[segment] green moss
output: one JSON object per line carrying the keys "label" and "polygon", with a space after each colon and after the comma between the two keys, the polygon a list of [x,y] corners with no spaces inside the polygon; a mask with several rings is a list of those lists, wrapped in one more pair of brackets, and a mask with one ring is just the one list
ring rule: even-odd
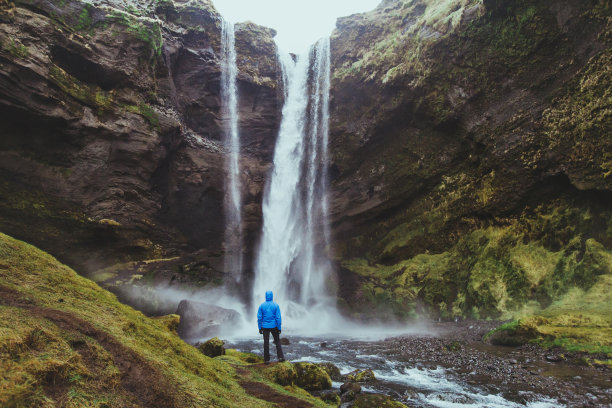
{"label": "green moss", "polygon": [[[45,313],[65,313],[90,323],[94,329],[104,333],[104,337],[114,341],[161,373],[171,387],[163,391],[174,396],[183,407],[222,406],[266,407],[268,403],[249,396],[236,381],[234,369],[224,362],[206,357],[172,333],[162,321],[148,318],[141,313],[119,303],[114,296],[32,246],[0,234],[0,285],[16,293],[20,303],[34,307],[0,306],[0,365],[3,375],[0,381],[0,406],[45,406],[54,400],[46,393],[53,389],[61,394],[57,397],[78,407],[86,402],[92,406],[132,406],[133,396],[118,386],[123,375],[112,355],[99,342],[96,337],[45,318]],[[82,359],[78,350],[88,349],[89,360]],[[145,384],[153,392],[159,384]]]}
{"label": "green moss", "polygon": [[13,39],[7,42],[9,43],[3,42],[2,47],[10,53],[14,57],[20,59],[24,59],[28,57],[30,53],[28,47],[18,42]]}
{"label": "green moss", "polygon": [[270,367],[265,368],[262,372],[263,376],[271,381],[283,386],[289,386],[295,384],[297,380],[298,376],[296,369],[292,363],[288,362],[282,362],[274,365]]}
{"label": "green moss", "polygon": [[88,31],[92,29],[93,25],[93,21],[91,13],[92,6],[89,4],[85,4],[81,12],[78,16],[76,25],[73,27],[77,31]]}
{"label": "green moss", "polygon": [[84,84],[55,64],[52,64],[49,68],[49,78],[63,91],[70,95],[77,100],[97,110],[98,115],[110,110],[114,102],[113,91],[107,92],[95,85]]}
{"label": "green moss", "polygon": [[[600,225],[609,225],[612,219],[609,209],[596,206],[586,209],[571,201],[557,200],[525,212],[517,218],[505,220],[508,225],[477,229],[464,235],[450,249],[438,254],[420,254],[388,266],[359,258],[342,261],[342,266],[360,277],[361,287],[355,296],[361,301],[354,305],[360,312],[388,310],[401,317],[401,310],[411,313],[416,302],[424,303],[426,311],[435,316],[449,317],[460,316],[482,318],[506,318],[526,316],[542,310],[574,289],[588,290],[604,276],[612,276],[611,261],[612,251],[600,241],[608,242],[606,231]],[[603,298],[592,300],[597,307],[610,300]],[[597,231],[596,238],[583,239],[580,234],[592,234]],[[397,229],[391,233],[401,235]]]}
{"label": "green moss", "polygon": [[131,14],[125,13],[121,11],[115,10],[106,18],[111,22],[119,24],[126,27],[127,32],[131,33],[134,37],[149,45],[155,56],[159,57],[161,54],[163,43],[163,39],[161,27],[158,21],[151,21],[139,18]]}
{"label": "green moss", "polygon": [[151,128],[159,130],[159,116],[157,112],[149,105],[145,103],[142,103],[138,105],[126,105],[125,109],[130,112],[136,113],[144,117],[147,121],[151,127]]}
{"label": "green moss", "polygon": [[316,364],[304,362],[294,363],[294,365],[296,372],[296,384],[301,387],[307,390],[323,390],[331,388],[332,382],[327,372],[322,368]]}

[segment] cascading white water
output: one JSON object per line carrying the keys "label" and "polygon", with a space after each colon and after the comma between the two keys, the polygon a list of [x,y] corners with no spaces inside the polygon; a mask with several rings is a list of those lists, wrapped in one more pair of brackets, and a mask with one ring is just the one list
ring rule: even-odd
{"label": "cascading white water", "polygon": [[226,224],[224,245],[225,249],[224,263],[226,272],[231,274],[235,280],[239,282],[242,272],[242,248],[243,244],[240,183],[239,155],[240,151],[240,142],[238,126],[239,119],[238,112],[237,69],[236,59],[234,25],[228,21],[222,20],[222,34],[221,51],[222,55],[221,70],[221,91],[223,120],[225,124],[223,142],[227,152],[226,159],[227,176],[225,190],[225,218]]}
{"label": "cascading white water", "polygon": [[297,57],[295,61],[289,54],[279,55],[285,83],[285,101],[282,112],[282,118],[274,155],[274,167],[268,183],[263,203],[263,231],[256,265],[253,297],[255,306],[261,301],[266,290],[273,290],[277,299],[292,320],[307,319],[308,311],[325,309],[329,311],[336,311],[325,283],[329,278],[329,263],[320,250],[329,245],[329,235],[326,224],[327,211],[326,186],[327,143],[328,137],[330,55],[329,38],[319,41],[311,50],[310,55]]}

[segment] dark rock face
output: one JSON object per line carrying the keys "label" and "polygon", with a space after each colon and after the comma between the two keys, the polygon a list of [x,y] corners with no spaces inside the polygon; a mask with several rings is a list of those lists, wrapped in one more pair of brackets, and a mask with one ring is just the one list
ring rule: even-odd
{"label": "dark rock face", "polygon": [[[611,142],[610,102],[606,97],[610,76],[610,45],[609,4],[596,1],[521,1],[449,2],[449,9],[442,11],[424,1],[384,1],[375,11],[339,19],[332,40],[332,73],[331,135],[332,215],[340,280],[347,283],[340,291],[348,312],[360,315],[393,313],[406,317],[422,312],[438,316],[497,316],[531,300],[545,307],[569,287],[563,286],[582,273],[572,266],[558,272],[542,272],[542,281],[529,281],[533,265],[519,264],[516,249],[531,253],[556,253],[561,250],[570,258],[582,259],[579,251],[570,244],[574,238],[584,250],[586,237],[593,237],[609,254],[612,249],[608,231],[612,222],[610,160]],[[498,241],[492,235],[499,233],[505,238]]]}
{"label": "dark rock face", "polygon": [[[137,10],[110,0],[95,6],[79,1],[54,2],[26,0],[0,4],[0,118],[3,124],[0,145],[0,230],[40,246],[85,274],[116,264],[156,258],[179,257],[179,270],[182,257],[189,256],[187,263],[205,263],[215,270],[210,279],[222,270],[224,218],[223,209],[225,152],[222,145],[223,119],[220,115],[220,17],[209,1],[143,2]],[[245,145],[241,159],[243,196],[245,201],[245,259],[251,258],[253,244],[261,223],[261,200],[264,177],[269,168],[278,124],[276,54],[271,31],[252,25],[237,26],[237,51],[239,55],[240,127]]]}
{"label": "dark rock face", "polygon": [[181,338],[188,340],[195,340],[217,335],[223,331],[230,331],[238,324],[240,316],[235,310],[227,309],[209,304],[187,300],[182,300],[179,304],[176,312],[180,317],[180,322],[177,331]]}

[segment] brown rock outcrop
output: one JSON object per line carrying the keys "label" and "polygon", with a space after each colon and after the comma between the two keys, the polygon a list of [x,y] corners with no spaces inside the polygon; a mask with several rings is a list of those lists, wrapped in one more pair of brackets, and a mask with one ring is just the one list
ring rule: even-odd
{"label": "brown rock outcrop", "polygon": [[[220,115],[220,17],[209,1],[146,2],[135,8],[113,0],[92,4],[74,0],[60,2],[27,0],[2,3],[0,18],[0,113],[3,131],[0,140],[0,230],[38,245],[86,274],[122,262],[165,257],[188,256],[188,263],[203,262],[222,272],[222,241],[223,233],[224,149],[221,143],[223,120]],[[245,145],[241,159],[248,259],[261,221],[261,196],[278,126],[276,52],[270,31],[247,23],[237,27],[236,37],[239,56],[240,127]],[[176,270],[176,261],[169,273]]]}

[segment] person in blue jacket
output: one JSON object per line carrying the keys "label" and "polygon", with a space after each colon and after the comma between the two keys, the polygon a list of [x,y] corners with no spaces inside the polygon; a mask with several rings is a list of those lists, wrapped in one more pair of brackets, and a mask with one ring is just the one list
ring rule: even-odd
{"label": "person in blue jacket", "polygon": [[264,342],[264,360],[265,364],[269,364],[270,357],[269,348],[269,336],[272,332],[277,351],[277,357],[279,362],[285,361],[284,358],[280,340],[281,326],[281,316],[280,309],[277,303],[273,302],[273,291],[267,291],[265,295],[266,301],[259,306],[257,315],[258,321],[259,333],[263,334]]}

